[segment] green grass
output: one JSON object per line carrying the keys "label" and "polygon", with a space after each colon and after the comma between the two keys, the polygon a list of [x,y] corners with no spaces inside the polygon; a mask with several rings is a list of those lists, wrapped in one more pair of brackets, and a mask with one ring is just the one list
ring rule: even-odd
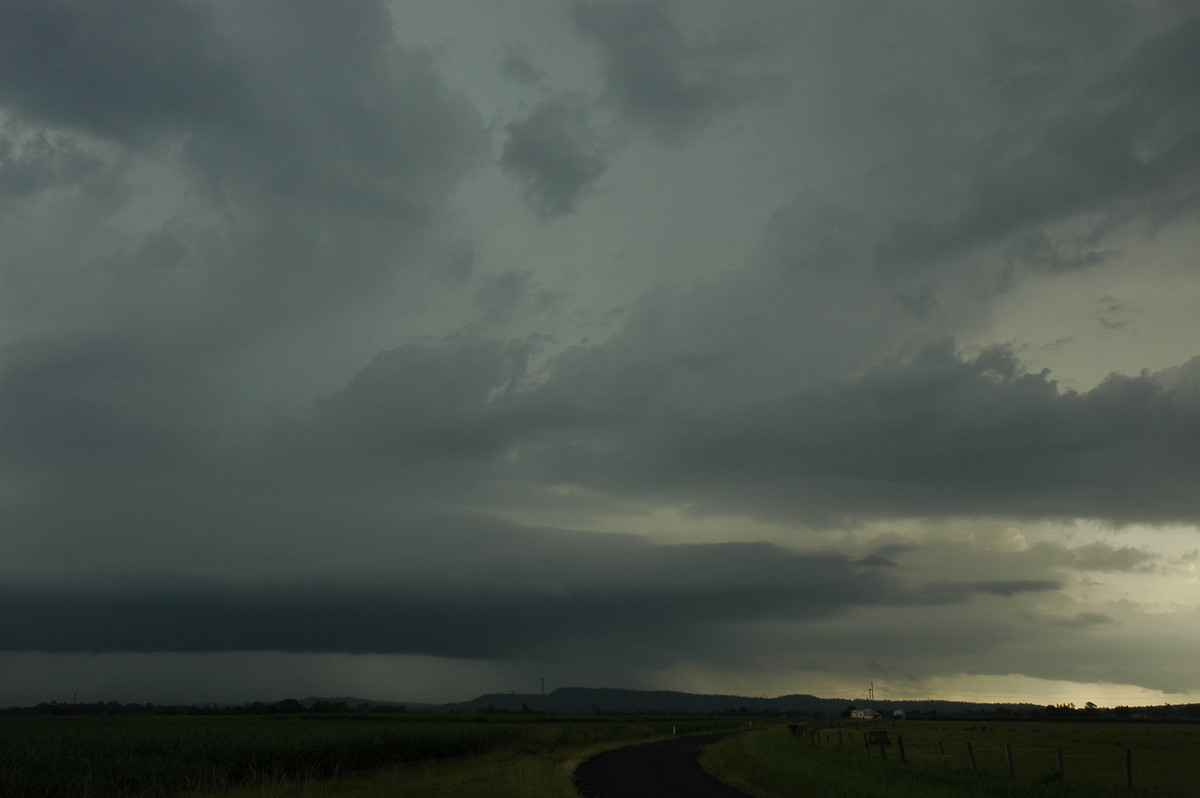
{"label": "green grass", "polygon": [[[821,747],[793,739],[785,728],[738,736],[710,748],[701,762],[719,778],[759,798],[790,796],[840,796],[848,798],[918,794],[925,796],[1075,796],[1131,795],[1124,784],[1124,750],[1133,749],[1134,796],[1197,796],[1194,763],[1200,759],[1200,725],[1117,723],[888,722],[874,724],[871,728],[886,729],[891,739],[904,738],[907,765],[900,765],[897,743],[887,747],[888,761],[881,761],[878,747],[865,751],[862,741],[863,729],[843,728],[840,747],[837,728],[821,729]],[[1063,748],[1065,779],[1057,781],[1055,748]],[[1010,779],[1003,744],[1011,746],[1016,777]],[[978,772],[972,772],[966,748],[968,739],[973,746]],[[948,756],[944,765],[938,746],[941,741]]]}
{"label": "green grass", "polygon": [[86,798],[233,795],[278,798],[319,795],[502,795],[495,785],[511,784],[511,795],[568,795],[574,757],[624,742],[669,735],[673,724],[683,733],[740,723],[734,720],[617,719],[504,716],[290,715],[247,717],[0,717],[0,795],[9,798]]}
{"label": "green grass", "polygon": [[224,787],[245,782],[328,776],[393,763],[475,755],[517,739],[515,726],[494,724],[370,722],[351,718],[309,718],[290,716],[234,718],[206,717],[44,717],[0,719],[0,794],[17,798],[50,798],[59,796],[162,795],[198,787]]}
{"label": "green grass", "polygon": [[537,752],[526,750],[501,750],[478,756],[394,766],[336,778],[310,779],[241,786],[232,790],[189,794],[178,798],[379,798],[423,798],[427,796],[485,796],[489,798],[577,798],[574,783],[574,769],[584,758],[617,744],[611,741],[606,744],[570,744]]}

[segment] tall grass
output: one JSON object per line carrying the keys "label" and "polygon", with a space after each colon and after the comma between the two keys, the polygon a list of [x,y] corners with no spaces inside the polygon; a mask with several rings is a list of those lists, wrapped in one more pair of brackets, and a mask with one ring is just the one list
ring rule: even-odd
{"label": "tall grass", "polygon": [[492,724],[435,723],[384,723],[345,719],[281,717],[231,718],[87,717],[0,718],[0,795],[13,798],[102,798],[106,796],[165,796],[188,789],[228,787],[239,783],[328,776],[392,763],[474,755],[513,741],[518,736],[515,727]]}
{"label": "tall grass", "polygon": [[[942,767],[939,741],[948,755],[946,767],[952,771],[970,770],[965,744],[970,741],[981,773],[1008,775],[1004,746],[1008,744],[1018,780],[1051,780],[1056,774],[1056,749],[1063,749],[1064,782],[1098,791],[1124,787],[1124,751],[1132,751],[1133,784],[1138,793],[1159,796],[1194,796],[1200,794],[1195,784],[1195,764],[1200,758],[1200,724],[1099,721],[1087,722],[1009,722],[984,720],[980,721],[915,721],[878,724],[893,737],[904,737],[907,757],[913,763]],[[826,731],[825,745],[834,742],[830,732]],[[892,745],[891,757],[898,755]]]}
{"label": "tall grass", "polygon": [[[1200,759],[1199,740],[1190,731],[1150,726],[1131,729],[1101,729],[1099,724],[1086,724],[1087,730],[1069,728],[1074,724],[1055,724],[1045,728],[1024,724],[1004,725],[1005,734],[994,733],[995,741],[979,743],[984,731],[969,724],[915,724],[900,730],[905,738],[908,764],[899,764],[897,746],[891,746],[887,762],[857,745],[838,748],[827,743],[821,748],[793,739],[786,729],[778,728],[758,733],[735,736],[705,750],[701,764],[718,778],[758,798],[796,798],[812,796],[834,796],[841,798],[893,798],[897,795],[920,795],[935,798],[1033,798],[1043,796],[1197,796],[1193,764]],[[1168,770],[1143,768],[1140,778],[1135,770],[1135,791],[1126,791],[1121,777],[1124,746],[1135,747],[1138,741],[1161,748],[1165,739],[1173,744],[1175,768]],[[1017,778],[1008,777],[1001,738],[1010,737],[1014,753],[1021,751],[1026,758],[1017,760]],[[1069,765],[1065,781],[1054,780],[1054,748],[1062,746]],[[973,735],[979,772],[971,772],[961,748]],[[953,758],[947,767],[942,764],[935,739],[949,740]],[[1035,760],[1028,756],[1035,748],[1045,755]]]}
{"label": "tall grass", "polygon": [[[405,716],[288,716],[242,717],[0,717],[0,795],[4,798],[103,798],[219,794],[245,788],[260,796],[269,788],[290,795],[325,794],[312,790],[349,789],[356,780],[347,777],[363,771],[380,770],[376,778],[407,782],[432,779],[447,782],[470,770],[463,762],[507,762],[488,776],[510,780],[523,772],[544,771],[544,764],[571,752],[609,743],[671,734],[672,721],[623,719],[618,722],[576,719]],[[711,727],[713,722],[675,722],[681,732]],[[412,794],[390,784],[381,794]],[[556,782],[569,785],[569,774]]]}

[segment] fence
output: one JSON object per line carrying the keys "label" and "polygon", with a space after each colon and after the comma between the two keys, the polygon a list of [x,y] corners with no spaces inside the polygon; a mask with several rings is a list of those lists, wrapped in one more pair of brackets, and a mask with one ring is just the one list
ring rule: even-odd
{"label": "fence", "polygon": [[[798,742],[831,752],[893,761],[900,765],[919,764],[949,771],[984,773],[1036,781],[1060,781],[1106,789],[1148,789],[1157,795],[1195,795],[1194,765],[1200,755],[1200,725],[1138,729],[1094,724],[1039,726],[1031,724],[999,724],[1009,728],[963,723],[898,722],[844,721],[819,721],[788,725],[792,735]],[[1167,772],[1184,766],[1192,772],[1188,776]]]}

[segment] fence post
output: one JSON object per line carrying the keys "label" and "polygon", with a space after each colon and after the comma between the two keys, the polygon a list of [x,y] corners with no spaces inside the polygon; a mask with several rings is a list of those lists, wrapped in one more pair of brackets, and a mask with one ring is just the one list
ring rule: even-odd
{"label": "fence post", "polygon": [[900,761],[902,764],[906,763],[906,758],[903,738],[899,736],[897,738]]}
{"label": "fence post", "polygon": [[967,740],[966,747],[972,772],[977,772],[977,766],[975,756],[971,742]]}
{"label": "fence post", "polygon": [[1057,778],[1061,781],[1065,779],[1064,762],[1063,749],[1059,746],[1056,750],[1056,768]]}
{"label": "fence post", "polygon": [[943,766],[944,767],[948,768],[948,761],[943,741],[939,741],[938,746]]}
{"label": "fence post", "polygon": [[1008,773],[1010,777],[1015,777],[1015,772],[1010,743],[1006,742],[1004,745],[1004,750]]}
{"label": "fence post", "polygon": [[1132,749],[1126,749],[1124,754],[1125,785],[1127,789],[1132,789],[1133,785],[1132,774]]}

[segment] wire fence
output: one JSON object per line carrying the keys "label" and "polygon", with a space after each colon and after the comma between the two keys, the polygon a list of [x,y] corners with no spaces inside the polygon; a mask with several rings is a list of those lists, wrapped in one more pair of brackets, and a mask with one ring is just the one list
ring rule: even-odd
{"label": "wire fence", "polygon": [[890,761],[899,766],[912,765],[954,772],[970,772],[1045,783],[1062,782],[1111,791],[1122,790],[1157,796],[1200,796],[1200,782],[1195,766],[1200,762],[1200,724],[1004,724],[855,721],[819,721],[787,726],[797,742],[831,753]]}

